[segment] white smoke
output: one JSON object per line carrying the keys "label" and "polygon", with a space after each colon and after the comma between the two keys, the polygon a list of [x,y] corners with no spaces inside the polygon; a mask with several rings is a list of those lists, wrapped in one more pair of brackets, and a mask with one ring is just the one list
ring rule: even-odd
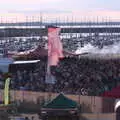
{"label": "white smoke", "polygon": [[97,54],[95,53],[104,54],[113,54],[120,53],[120,42],[114,44],[113,45],[105,46],[102,48],[101,49],[97,47],[95,47],[90,44],[85,45],[84,47],[80,47],[76,50],[76,54],[87,52],[93,53]]}

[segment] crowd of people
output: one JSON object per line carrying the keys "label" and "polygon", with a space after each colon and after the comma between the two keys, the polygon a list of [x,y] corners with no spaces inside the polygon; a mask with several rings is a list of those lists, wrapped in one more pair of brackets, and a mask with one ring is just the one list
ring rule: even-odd
{"label": "crowd of people", "polygon": [[[47,59],[45,58],[40,58],[40,60],[38,63],[25,66],[24,67],[20,65],[16,66],[11,66],[11,68],[9,72],[11,73],[11,81],[10,88],[16,90],[21,90],[36,91],[47,92],[51,91],[52,92],[63,92],[67,94],[72,94],[91,95],[99,95],[106,91],[110,90],[120,84],[120,59],[95,59],[84,57],[78,58],[80,57],[67,57],[61,60],[60,59],[59,65],[55,67],[56,66],[52,67],[51,72],[54,79],[54,82],[49,83],[46,81],[46,77]],[[0,87],[4,89],[4,84],[5,80],[3,77],[2,72],[0,74],[1,83],[0,81]]]}
{"label": "crowd of people", "polygon": [[57,80],[55,86],[53,87],[53,91],[58,92],[62,91],[66,93],[70,93],[86,95],[99,95],[103,93],[105,91],[110,90],[114,87],[115,87],[119,84],[120,74],[120,68],[119,70],[120,63],[118,59],[110,60],[95,59],[81,58],[82,59],[76,58],[65,58],[65,59],[61,61],[59,66],[58,67],[55,71],[55,75]]}

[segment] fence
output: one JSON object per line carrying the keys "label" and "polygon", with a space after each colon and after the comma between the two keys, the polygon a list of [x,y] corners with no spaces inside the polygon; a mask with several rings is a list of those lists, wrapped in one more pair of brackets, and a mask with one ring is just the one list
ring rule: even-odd
{"label": "fence", "polygon": [[[114,112],[114,109],[115,99],[108,98],[104,98],[95,96],[88,96],[72,95],[66,95],[68,94],[64,95],[71,99],[75,101],[79,104],[80,104],[81,108],[81,112],[84,113],[84,112],[91,113],[107,113],[112,112],[110,113]],[[51,100],[57,96],[59,94],[47,92],[38,92],[22,91],[15,91],[11,90],[10,93],[10,101],[30,102],[36,104],[36,103],[40,103],[44,101],[48,101]],[[1,90],[0,93],[0,98],[2,102],[3,100],[3,90]],[[106,106],[108,107],[105,107]]]}

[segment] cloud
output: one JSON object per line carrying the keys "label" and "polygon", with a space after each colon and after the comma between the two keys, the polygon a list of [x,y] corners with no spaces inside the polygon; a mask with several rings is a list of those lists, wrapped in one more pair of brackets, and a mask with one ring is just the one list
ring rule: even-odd
{"label": "cloud", "polygon": [[87,11],[72,11],[72,15],[76,17],[74,18],[78,21],[82,20],[83,22],[83,20],[88,21],[86,20],[90,21],[88,20],[93,21],[97,20],[102,21],[107,20],[107,21],[111,20],[109,21],[119,21],[120,19],[120,11],[114,10],[102,10],[92,11],[94,10],[89,11],[85,10]]}
{"label": "cloud", "polygon": [[50,14],[54,14],[58,13],[56,14],[67,13],[71,13],[71,11],[63,10],[49,9],[44,9],[42,10],[12,10],[8,12],[11,13],[9,12],[13,13],[17,13],[16,14],[22,13],[27,14],[37,14],[41,13]]}
{"label": "cloud", "polygon": [[47,4],[55,2],[58,2],[62,0],[2,0],[1,3],[2,4],[46,4],[47,2]]}

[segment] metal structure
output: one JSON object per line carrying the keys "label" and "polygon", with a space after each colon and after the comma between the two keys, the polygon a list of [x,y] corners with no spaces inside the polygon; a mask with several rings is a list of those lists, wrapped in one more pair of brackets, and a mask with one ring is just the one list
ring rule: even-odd
{"label": "metal structure", "polygon": [[[21,51],[28,50],[34,48],[38,45],[45,47],[45,46],[47,42],[47,30],[46,26],[51,25],[56,25],[60,27],[61,27],[61,36],[64,47],[70,50],[76,50],[76,48],[81,47],[85,46],[84,45],[89,43],[100,48],[101,48],[106,45],[110,45],[116,42],[119,42],[120,40],[120,22],[76,22],[61,22],[47,23],[42,21],[42,18],[40,18],[40,21],[36,22],[29,22],[27,18],[26,17],[26,22],[21,23],[15,22],[17,23],[0,23],[0,44],[4,45],[8,50],[13,51]],[[33,19],[30,21],[34,21],[34,17]]]}

